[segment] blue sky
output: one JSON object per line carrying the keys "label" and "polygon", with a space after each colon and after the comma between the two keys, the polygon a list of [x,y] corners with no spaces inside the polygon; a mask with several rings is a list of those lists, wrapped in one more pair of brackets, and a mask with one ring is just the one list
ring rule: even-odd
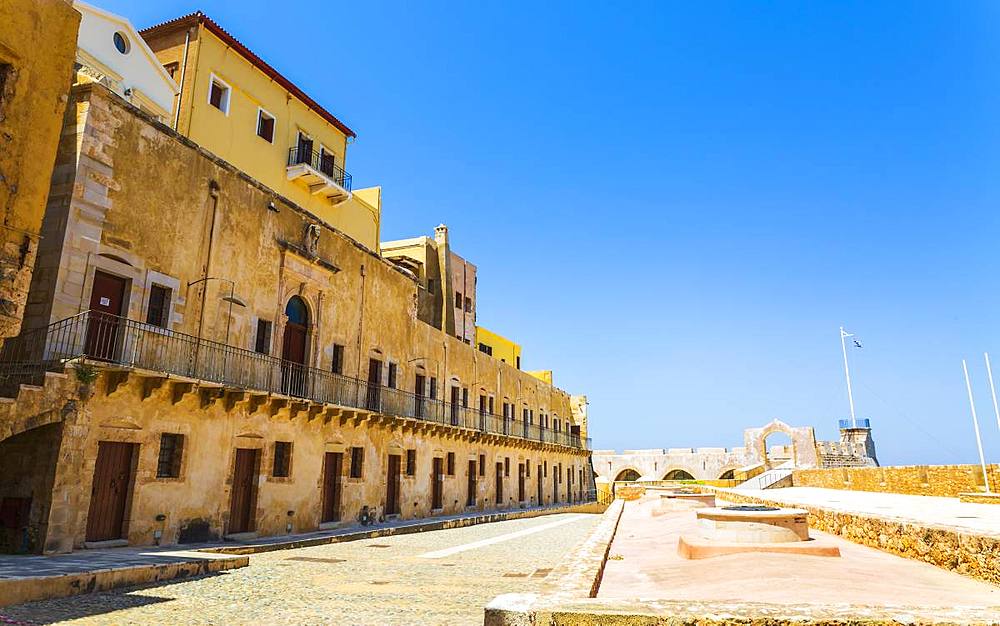
{"label": "blue sky", "polygon": [[525,368],[554,368],[558,386],[591,397],[591,433],[597,448],[741,446],[742,429],[778,417],[795,425],[814,425],[820,438],[836,438],[836,421],[848,413],[837,327],[843,324],[861,337],[865,348],[851,352],[858,414],[871,417],[882,462],[892,464],[978,462],[960,360],[970,359],[989,461],[1000,462],[1000,435],[990,401],[981,352],[992,351],[1000,369],[998,264],[1000,4],[985,2],[818,2],[482,3],[286,2],[277,14],[270,2],[101,1],[100,6],[128,16],[139,28],[201,8],[359,133],[346,162],[358,186],[384,186],[384,239],[431,233],[438,222],[448,223],[455,249],[479,266],[479,323],[523,342]]}

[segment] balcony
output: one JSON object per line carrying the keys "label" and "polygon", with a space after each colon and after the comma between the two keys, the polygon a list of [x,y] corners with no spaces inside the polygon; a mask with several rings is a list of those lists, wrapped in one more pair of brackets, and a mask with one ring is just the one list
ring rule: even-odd
{"label": "balcony", "polygon": [[332,155],[319,153],[306,146],[300,146],[289,149],[286,171],[287,179],[303,186],[312,194],[326,197],[331,203],[336,204],[348,200],[351,196],[352,176],[341,167],[336,164]]}
{"label": "balcony", "polygon": [[228,401],[247,401],[258,408],[266,402],[278,408],[297,406],[314,416],[320,413],[361,418],[377,416],[431,422],[449,430],[458,429],[468,434],[488,434],[580,449],[590,449],[590,441],[570,432],[555,431],[466,407],[283,360],[252,351],[202,339],[125,318],[89,311],[7,340],[0,351],[0,396],[16,394],[19,384],[38,384],[47,371],[63,371],[67,362],[81,360],[114,372],[135,372],[139,377],[169,379],[187,387],[186,392],[205,390],[208,402],[225,396]]}

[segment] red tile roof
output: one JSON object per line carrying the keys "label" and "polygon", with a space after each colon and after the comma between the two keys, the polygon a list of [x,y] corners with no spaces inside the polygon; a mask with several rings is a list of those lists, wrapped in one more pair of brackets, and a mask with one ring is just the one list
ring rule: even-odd
{"label": "red tile roof", "polygon": [[331,124],[350,137],[356,137],[356,133],[306,94],[304,92],[258,56],[204,13],[200,11],[192,13],[158,24],[140,31],[141,35],[146,39],[196,25],[202,25],[229,46],[235,50],[266,75],[278,83]]}

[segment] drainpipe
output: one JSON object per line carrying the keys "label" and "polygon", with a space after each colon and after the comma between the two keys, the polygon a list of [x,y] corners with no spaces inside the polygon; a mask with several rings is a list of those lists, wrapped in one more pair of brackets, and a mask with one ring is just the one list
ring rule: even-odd
{"label": "drainpipe", "polygon": [[179,124],[179,120],[184,88],[184,84],[188,59],[191,29],[189,28],[186,32],[185,38],[184,51],[182,60],[181,73],[178,93],[173,126],[173,130],[177,131]]}
{"label": "drainpipe", "polygon": [[216,229],[219,187],[217,181],[211,180],[209,183],[209,192],[212,206],[211,217],[209,228],[207,250],[206,257],[201,278],[202,281],[206,281],[202,285],[200,292],[201,296],[197,336],[198,340],[202,339],[203,325],[207,297],[207,280],[210,274],[214,240],[214,234]]}
{"label": "drainpipe", "polygon": [[361,292],[359,314],[359,326],[357,343],[358,357],[356,376],[357,379],[361,380],[362,354],[363,330],[365,299],[366,270],[364,264],[360,265],[361,285]]}

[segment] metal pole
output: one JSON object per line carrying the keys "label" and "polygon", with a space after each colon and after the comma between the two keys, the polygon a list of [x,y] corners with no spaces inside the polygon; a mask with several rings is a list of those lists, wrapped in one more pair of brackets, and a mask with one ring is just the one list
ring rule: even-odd
{"label": "metal pole", "polygon": [[963,358],[962,362],[970,405],[976,437],[978,450],[980,458],[984,481],[986,488],[986,492],[990,493],[989,477],[988,476],[979,428],[969,376],[966,362]]}
{"label": "metal pole", "polygon": [[984,352],[984,356],[989,380],[994,410],[997,420],[998,428],[1000,428],[1000,408],[998,408],[998,403],[991,367],[989,355]]}
{"label": "metal pole", "polygon": [[228,281],[230,284],[230,293],[227,322],[226,328],[225,341],[226,346],[228,346],[228,343],[230,328],[233,302],[234,298],[234,281]]}
{"label": "metal pole", "polygon": [[852,429],[857,427],[855,411],[847,356],[845,339],[848,335],[842,326],[840,328],[840,335],[844,362],[845,372],[850,408],[852,424]]}

